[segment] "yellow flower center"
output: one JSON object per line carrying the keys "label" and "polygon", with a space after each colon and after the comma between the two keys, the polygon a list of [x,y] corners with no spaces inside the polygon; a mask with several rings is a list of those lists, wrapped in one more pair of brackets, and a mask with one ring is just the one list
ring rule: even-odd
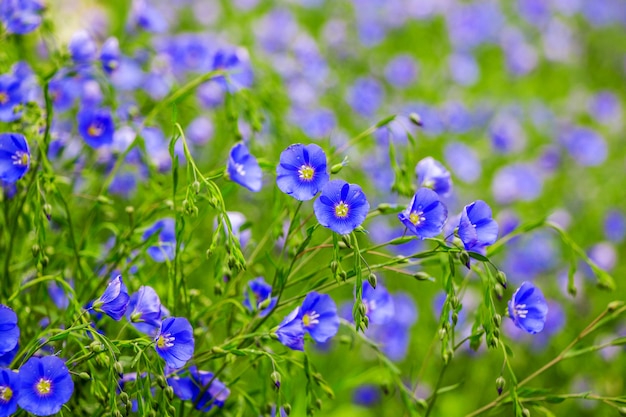
{"label": "yellow flower center", "polygon": [[4,402],[9,402],[13,396],[13,392],[11,388],[8,386],[2,386],[4,387],[0,387],[0,400]]}
{"label": "yellow flower center", "polygon": [[100,136],[102,133],[102,129],[98,126],[93,124],[89,126],[88,130],[88,134],[93,137],[98,136]]}
{"label": "yellow flower center", "polygon": [[344,218],[348,216],[349,208],[347,204],[346,205],[343,201],[341,202],[335,206],[335,213],[336,217],[340,218]]}
{"label": "yellow flower center", "polygon": [[0,104],[5,104],[9,101],[9,97],[7,93],[3,92],[0,92]]}
{"label": "yellow flower center", "polygon": [[313,168],[309,165],[302,165],[298,171],[300,179],[307,181],[308,181],[312,180],[315,172]]}
{"label": "yellow flower center", "polygon": [[167,343],[166,339],[162,336],[164,335],[160,335],[158,338],[156,343],[158,347],[162,349],[162,348],[166,347]]}
{"label": "yellow flower center", "polygon": [[308,327],[310,324],[310,318],[308,314],[305,314],[302,318],[303,323],[305,327]]}
{"label": "yellow flower center", "polygon": [[42,395],[46,395],[50,393],[52,389],[51,382],[50,380],[43,378],[41,378],[37,383],[35,386],[37,392]]}
{"label": "yellow flower center", "polygon": [[426,219],[421,215],[424,213],[418,212],[412,212],[409,217],[409,219],[412,224],[417,226],[419,224]]}

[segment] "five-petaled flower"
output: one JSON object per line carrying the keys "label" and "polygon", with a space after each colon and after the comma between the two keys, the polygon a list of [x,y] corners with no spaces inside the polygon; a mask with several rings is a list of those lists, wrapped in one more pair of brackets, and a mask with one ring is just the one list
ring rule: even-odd
{"label": "five-petaled flower", "polygon": [[478,200],[464,207],[459,221],[458,232],[458,236],[462,241],[466,250],[484,254],[486,246],[492,245],[496,241],[498,234],[498,225],[496,221],[492,219],[492,212],[490,207],[482,200]]}
{"label": "five-petaled flower", "polygon": [[46,416],[54,414],[60,411],[62,407],[72,396],[74,389],[74,385],[68,369],[64,361],[56,356],[49,356],[40,358],[32,357],[19,369],[20,387],[20,394],[18,400],[19,406],[25,410],[37,416]]}
{"label": "five-petaled flower", "polygon": [[340,180],[332,180],[323,187],[320,197],[314,203],[314,210],[317,220],[321,225],[330,229],[339,234],[348,234],[363,223],[367,215],[370,206],[365,195],[360,186]]}
{"label": "five-petaled flower", "polygon": [[421,238],[435,237],[440,233],[447,218],[447,208],[439,199],[438,194],[430,189],[426,188],[420,188],[415,194],[408,206],[406,210],[398,214],[399,220],[413,233]]}
{"label": "five-petaled flower", "polygon": [[508,312],[515,325],[521,329],[531,334],[534,334],[542,331],[544,327],[548,310],[548,305],[541,290],[529,282],[524,282],[515,292],[508,304]]}
{"label": "five-petaled flower", "polygon": [[10,184],[14,183],[24,176],[28,170],[30,165],[30,152],[28,144],[25,137],[21,134],[17,133],[0,133],[0,180]]}
{"label": "five-petaled flower", "polygon": [[332,298],[328,295],[315,292],[310,292],[304,300],[299,312],[299,317],[301,318],[304,330],[309,333],[314,340],[319,343],[324,343],[337,334],[339,326],[339,318],[336,306]]}
{"label": "five-petaled flower", "polygon": [[193,355],[195,345],[192,326],[186,318],[178,317],[171,317],[166,319],[161,323],[161,327],[154,340],[157,353],[163,358],[168,366],[175,369],[182,368]]}
{"label": "five-petaled flower", "polygon": [[254,192],[260,191],[262,186],[262,171],[255,157],[251,155],[246,146],[241,142],[234,145],[231,149],[227,166],[227,176],[234,182]]}
{"label": "five-petaled flower", "polygon": [[125,314],[129,300],[128,291],[120,274],[109,282],[102,296],[98,299],[94,301],[91,307],[94,311],[107,314],[112,318],[119,321]]}
{"label": "five-petaled flower", "polygon": [[277,186],[283,192],[293,197],[297,200],[304,201],[314,198],[315,196],[329,180],[329,175],[327,171],[327,163],[326,156],[322,148],[315,144],[304,145],[302,144],[294,144],[285,149],[281,154],[279,163],[276,168],[277,178]]}

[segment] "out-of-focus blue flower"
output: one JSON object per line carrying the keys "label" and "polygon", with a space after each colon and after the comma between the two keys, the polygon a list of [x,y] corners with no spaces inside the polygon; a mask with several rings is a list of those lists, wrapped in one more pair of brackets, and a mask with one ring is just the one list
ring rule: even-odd
{"label": "out-of-focus blue flower", "polygon": [[194,345],[193,329],[187,318],[177,317],[171,317],[166,319],[161,323],[161,327],[154,340],[157,353],[165,360],[167,366],[176,369],[183,367],[194,354]]}
{"label": "out-of-focus blue flower", "polygon": [[112,144],[115,128],[112,116],[110,110],[105,108],[98,109],[94,108],[87,108],[82,110],[78,114],[78,130],[82,137],[89,146],[93,148],[98,148],[102,146]]}
{"label": "out-of-focus blue flower", "polygon": [[300,201],[305,201],[314,198],[322,188],[329,181],[329,176],[327,169],[326,155],[321,147],[315,144],[304,145],[302,144],[294,144],[285,149],[281,154],[279,163],[276,168],[277,178],[277,185],[280,190]]}
{"label": "out-of-focus blue flower", "polygon": [[250,154],[245,144],[240,142],[232,147],[229,156],[227,167],[227,174],[230,179],[240,185],[254,192],[260,191],[262,186],[262,171],[255,157]]}
{"label": "out-of-focus blue flower", "polygon": [[16,107],[23,103],[23,90],[19,79],[11,74],[2,74],[0,77],[0,122],[11,122],[17,120],[21,117],[21,111],[16,111]]}
{"label": "out-of-focus blue flower", "polygon": [[28,170],[30,165],[30,152],[28,144],[25,137],[21,134],[17,133],[0,133],[0,180],[5,183],[12,184],[22,178]]}
{"label": "out-of-focus blue flower", "polygon": [[94,311],[107,314],[108,315],[115,320],[120,320],[125,314],[129,300],[128,291],[120,274],[109,282],[102,296],[93,302],[91,307]]}
{"label": "out-of-focus blue flower", "polygon": [[418,72],[418,67],[414,58],[408,54],[400,54],[395,57],[389,62],[385,68],[385,76],[388,82],[394,86],[400,88],[408,87],[415,82]]}
{"label": "out-of-focus blue flower", "polygon": [[73,78],[66,76],[59,76],[53,78],[50,82],[48,87],[49,89],[49,95],[53,104],[54,110],[58,112],[62,112],[70,109],[73,105],[80,92],[78,82]]}
{"label": "out-of-focus blue flower", "polygon": [[363,223],[366,217],[370,207],[366,197],[363,193],[361,187],[355,184],[349,184],[342,180],[332,180],[325,185],[322,189],[321,195],[314,203],[314,210],[317,220],[321,225],[330,229],[339,234],[348,234]]}
{"label": "out-of-focus blue flower", "polygon": [[[200,411],[207,412],[214,406],[223,407],[230,394],[230,391],[223,382],[216,378],[212,372],[199,370],[194,366],[189,369],[190,377],[181,377],[177,375],[167,380],[168,384],[173,388],[175,394],[182,400],[196,403],[195,408]],[[206,388],[209,383],[212,384]]]}
{"label": "out-of-focus blue flower", "polygon": [[119,67],[120,63],[120,52],[119,43],[118,39],[114,37],[110,37],[103,43],[100,54],[100,60],[103,70],[108,74],[112,74]]}
{"label": "out-of-focus blue flower", "polygon": [[287,315],[279,325],[275,333],[281,343],[290,349],[304,351],[304,334],[305,334],[302,320],[299,315],[300,311],[300,307],[296,307],[292,312]]}
{"label": "out-of-focus blue flower", "polygon": [[520,224],[520,219],[518,215],[513,210],[506,209],[499,212],[497,217],[498,217],[497,223],[498,223],[500,231],[499,232],[500,236],[502,237],[514,231]]}
{"label": "out-of-focus blue flower", "polygon": [[534,166],[528,164],[516,163],[504,167],[497,171],[492,182],[492,192],[496,201],[502,204],[508,204],[517,201],[532,201],[541,195],[543,181],[539,174]]}
{"label": "out-of-focus blue flower", "polygon": [[213,58],[212,70],[222,70],[227,72],[227,76],[221,76],[214,79],[220,82],[225,89],[231,92],[237,91],[243,88],[250,88],[254,79],[248,51],[244,48],[240,47],[229,47],[231,46],[218,49]]}
{"label": "out-of-focus blue flower", "polygon": [[299,316],[303,324],[304,330],[310,334],[313,339],[318,343],[325,343],[336,334],[339,328],[339,318],[336,306],[332,298],[326,294],[320,294],[316,292],[310,292],[305,298],[299,312]]}
{"label": "out-of-focus blue flower", "polygon": [[492,245],[497,240],[498,234],[498,224],[492,217],[492,211],[488,204],[481,200],[478,200],[465,206],[461,214],[458,229],[458,237],[462,240],[466,250],[480,253],[484,253],[486,246]]}
{"label": "out-of-focus blue flower", "polygon": [[175,223],[174,219],[168,218],[164,218],[156,222],[148,229],[144,232],[143,237],[144,241],[149,239],[153,235],[158,233],[156,244],[148,248],[147,252],[150,257],[157,262],[163,262],[174,259],[176,246]]}
{"label": "out-of-focus blue flower", "polygon": [[449,166],[459,179],[467,183],[472,183],[479,179],[482,171],[480,160],[476,151],[467,145],[459,142],[451,142],[445,145],[444,154],[447,165]]}
{"label": "out-of-focus blue flower", "polygon": [[[68,294],[66,294],[64,287],[60,286],[56,281],[49,281],[47,286],[50,297],[58,309],[65,310],[69,305],[70,298]],[[67,283],[73,287],[73,281],[71,280]]]}
{"label": "out-of-focus blue flower", "polygon": [[352,400],[353,403],[366,407],[371,407],[378,403],[381,399],[381,392],[380,388],[374,385],[366,384],[358,387],[353,391]]}
{"label": "out-of-focus blue flower", "polygon": [[483,43],[494,41],[501,30],[504,20],[502,13],[499,8],[498,3],[484,2],[474,2],[472,3],[465,3],[451,9],[447,16],[448,34],[453,45],[462,50],[468,50],[474,48]]}
{"label": "out-of-focus blue flower", "polygon": [[348,102],[355,112],[366,118],[370,118],[374,116],[378,110],[384,98],[384,91],[380,82],[373,78],[358,78],[348,91]]}
{"label": "out-of-focus blue flower", "polygon": [[101,104],[103,100],[103,94],[99,84],[96,80],[92,79],[84,80],[80,86],[81,102],[81,107],[95,107]]}
{"label": "out-of-focus blue flower", "polygon": [[586,166],[596,166],[601,164],[605,161],[608,154],[608,148],[604,139],[597,133],[590,129],[577,127],[568,130],[561,135],[560,141],[566,148],[571,156],[579,165]]}
{"label": "out-of-focus blue flower", "polygon": [[5,26],[8,33],[21,34],[19,35],[30,33],[39,27],[42,21],[41,13],[44,8],[43,0],[3,0],[0,4],[0,20]]}
{"label": "out-of-focus blue flower", "polygon": [[559,246],[552,233],[541,231],[528,234],[520,237],[509,243],[508,248],[503,264],[503,270],[507,271],[509,281],[517,283],[527,280],[531,280],[541,274],[548,272],[557,266],[560,259]]}
{"label": "out-of-focus blue flower", "polygon": [[18,343],[18,341],[20,334],[20,330],[17,323],[17,315],[12,309],[4,305],[0,304],[0,354],[4,354],[13,350]]}
{"label": "out-of-focus blue flower", "polygon": [[318,108],[316,109],[310,109],[294,110],[293,113],[294,122],[300,127],[307,136],[315,139],[319,139],[330,136],[337,126],[337,120],[335,114],[332,110],[324,108]]}
{"label": "out-of-focus blue flower", "polygon": [[54,414],[60,411],[64,404],[70,400],[74,390],[74,384],[68,369],[64,361],[56,356],[41,357],[32,357],[19,369],[20,391],[18,402],[19,406],[25,410],[37,416],[46,416]]}
{"label": "out-of-focus blue flower", "polygon": [[141,286],[138,291],[131,295],[126,313],[126,318],[135,328],[143,333],[153,336],[160,326],[161,322],[161,304],[159,296],[153,288],[148,286]]}
{"label": "out-of-focus blue flower", "polygon": [[508,304],[509,317],[512,319],[516,326],[529,333],[534,334],[542,331],[544,327],[548,310],[548,306],[544,297],[540,289],[536,287],[530,282],[524,282],[515,292]]}
{"label": "out-of-focus blue flower", "polygon": [[[277,302],[278,298],[276,297],[271,297],[272,292],[272,288],[270,284],[266,283],[263,277],[258,277],[248,282],[248,287],[244,291],[244,299],[243,304],[251,312],[259,311],[259,317],[264,317],[273,309]],[[262,305],[266,305],[262,309],[261,308]],[[254,301],[254,306],[252,302],[252,301]]]}
{"label": "out-of-focus blue flower", "polygon": [[490,129],[491,142],[494,150],[505,154],[519,152],[524,148],[526,139],[522,128],[515,118],[509,115],[504,115],[504,114],[497,117],[491,124]]}
{"label": "out-of-focus blue flower", "polygon": [[376,288],[374,288],[367,282],[363,282],[362,300],[365,307],[365,314],[369,320],[370,325],[381,325],[386,323],[393,319],[395,312],[395,308],[393,300],[387,289],[380,283],[378,283]]}
{"label": "out-of-focus blue flower", "polygon": [[278,52],[285,51],[296,36],[299,30],[297,22],[292,13],[287,8],[275,8],[266,14],[260,19],[256,23],[254,27],[255,38],[262,48],[269,52]]}
{"label": "out-of-focus blue flower", "polygon": [[415,194],[406,209],[397,215],[399,220],[413,233],[421,238],[435,237],[440,233],[447,218],[447,208],[439,199],[438,194],[429,188],[420,188]]}
{"label": "out-of-focus blue flower", "polygon": [[589,103],[589,110],[592,116],[596,118],[600,123],[609,124],[615,121],[621,121],[622,107],[619,99],[617,95],[609,91],[602,91],[592,97]]}
{"label": "out-of-focus blue flower", "polygon": [[439,162],[429,156],[419,161],[415,169],[418,180],[419,186],[431,189],[441,196],[444,197],[449,195],[452,189],[452,181],[449,171]]}
{"label": "out-of-focus blue flower", "polygon": [[464,86],[470,86],[475,84],[478,80],[480,76],[480,69],[477,62],[472,54],[458,52],[451,54],[448,58],[448,66],[452,79],[458,84]]}
{"label": "out-of-focus blue flower", "polygon": [[186,130],[186,137],[192,144],[199,145],[203,145],[207,143],[213,136],[214,132],[214,128],[213,124],[209,118],[205,117],[196,117],[188,126]]}
{"label": "out-of-focus blue flower", "polygon": [[203,107],[210,108],[214,108],[220,106],[224,101],[225,91],[220,83],[215,80],[211,80],[200,85],[197,90],[197,94],[198,100]]}
{"label": "out-of-focus blue flower", "polygon": [[17,405],[20,388],[19,383],[20,381],[19,374],[10,370],[11,369],[0,368],[0,416],[5,417],[13,415],[17,410]]}
{"label": "out-of-focus blue flower", "polygon": [[378,344],[385,355],[393,361],[402,361],[406,356],[409,345],[411,333],[411,328],[417,319],[417,309],[414,301],[411,296],[405,293],[400,293],[392,295],[392,300],[394,308],[393,316],[386,323],[381,325],[373,324],[365,331],[366,335]]}
{"label": "out-of-focus blue flower", "polygon": [[132,91],[140,88],[144,80],[144,73],[140,65],[136,60],[122,56],[119,61],[119,65],[116,71],[110,74],[110,79],[113,86],[119,91]]}
{"label": "out-of-focus blue flower", "polygon": [[606,215],[604,221],[604,233],[607,239],[614,242],[619,243],[623,241],[626,234],[626,218],[622,212],[617,210],[610,210]]}
{"label": "out-of-focus blue flower", "polygon": [[614,245],[608,242],[600,242],[590,247],[587,251],[589,257],[597,266],[606,271],[611,271],[615,266],[617,262],[618,256],[616,249]]}
{"label": "out-of-focus blue flower", "polygon": [[95,60],[97,56],[97,47],[94,40],[88,32],[84,30],[79,30],[72,35],[68,46],[71,57],[75,64],[81,65],[84,64],[88,64]]}
{"label": "out-of-focus blue flower", "polygon": [[129,18],[131,25],[139,27],[149,32],[156,33],[162,33],[166,31],[168,27],[168,22],[159,10],[158,10],[146,0],[133,0]]}

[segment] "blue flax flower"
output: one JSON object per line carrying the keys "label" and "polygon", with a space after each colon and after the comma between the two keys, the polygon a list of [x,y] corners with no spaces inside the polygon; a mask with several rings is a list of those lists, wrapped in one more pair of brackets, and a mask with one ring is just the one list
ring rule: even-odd
{"label": "blue flax flower", "polygon": [[310,292],[304,300],[299,312],[299,316],[301,320],[305,331],[309,333],[314,340],[319,343],[324,343],[337,334],[339,327],[339,318],[336,306],[332,298],[326,294],[320,294],[316,292]]}
{"label": "blue flax flower", "polygon": [[276,170],[277,176],[277,185],[280,190],[300,201],[304,201],[312,199],[329,180],[329,175],[327,171],[327,161],[326,156],[322,148],[315,144],[306,145],[300,144],[294,144],[285,149],[281,154],[279,163]]}
{"label": "blue flax flower", "polygon": [[254,192],[257,192],[261,190],[262,182],[262,171],[255,157],[250,154],[246,146],[240,142],[233,146],[230,152],[227,168],[227,174],[230,179],[240,185]]}
{"label": "blue flax flower", "polygon": [[111,112],[107,109],[98,109],[88,108],[79,112],[77,117],[79,133],[88,145],[93,148],[98,148],[104,145],[109,145],[113,143],[113,137],[115,128]]}
{"label": "blue flax flower", "polygon": [[377,287],[373,288],[368,282],[364,282],[362,289],[362,300],[365,306],[365,314],[368,318],[370,324],[384,324],[390,321],[394,317],[395,311],[394,301],[386,288],[382,284],[378,283]]}
{"label": "blue flax flower", "polygon": [[160,326],[161,322],[161,304],[159,296],[153,288],[148,286],[141,286],[137,292],[131,295],[126,313],[127,320],[138,330],[149,335],[154,335]]}
{"label": "blue flax flower", "polygon": [[[212,372],[198,370],[194,365],[189,370],[191,377],[180,377],[177,375],[167,380],[168,384],[173,388],[174,392],[181,400],[197,402],[195,408],[204,412],[208,412],[213,406],[223,407],[230,394],[230,391],[223,382],[216,378]],[[210,383],[207,389],[204,388]]]}
{"label": "blue flax flower", "polygon": [[0,355],[11,351],[17,345],[20,334],[20,330],[17,324],[17,315],[12,309],[4,305],[0,304]]}
{"label": "blue flax flower", "polygon": [[498,234],[498,225],[496,221],[492,219],[492,212],[490,207],[482,200],[478,200],[466,206],[465,206],[461,214],[458,229],[458,235],[462,241],[466,250],[480,253],[484,253],[486,246],[492,245],[496,241]]}
{"label": "blue flax flower", "polygon": [[19,374],[8,369],[0,368],[0,417],[7,417],[13,415],[17,410],[17,405],[19,394]]}
{"label": "blue flax flower", "polygon": [[25,410],[37,416],[47,416],[59,412],[64,404],[70,400],[74,390],[74,385],[68,369],[64,361],[55,356],[42,357],[44,358],[31,357],[19,370],[20,386],[20,394],[18,400],[19,406]]}
{"label": "blue flax flower", "polygon": [[435,237],[440,233],[447,218],[447,207],[440,201],[437,193],[428,188],[420,188],[413,197],[406,210],[398,214],[399,220],[413,233],[421,238]]}
{"label": "blue flax flower", "polygon": [[10,74],[0,75],[0,122],[11,122],[21,118],[21,111],[17,111],[16,107],[23,103],[24,99],[22,84],[18,78]]}
{"label": "blue flax flower", "polygon": [[10,366],[18,352],[20,347],[18,342],[13,349],[5,353],[0,353],[0,366]]}
{"label": "blue flax flower", "polygon": [[156,244],[148,248],[147,251],[148,255],[156,262],[162,262],[174,259],[176,243],[175,226],[175,221],[170,218],[165,218],[153,223],[155,224],[145,231],[143,235],[143,239],[146,240],[156,233],[158,233],[158,238]]}
{"label": "blue flax flower", "polygon": [[[244,292],[244,299],[243,303],[246,308],[252,312],[259,310],[259,317],[264,317],[273,309],[277,302],[277,297],[271,297],[272,291],[272,287],[268,283],[267,284],[262,276],[248,282],[248,287]],[[260,306],[264,306],[262,310]],[[252,302],[253,299],[254,305]]]}
{"label": "blue flax flower", "polygon": [[23,177],[29,169],[30,163],[30,152],[28,144],[25,137],[18,133],[0,133],[0,180],[11,185]]}
{"label": "blue flax flower", "polygon": [[365,195],[360,186],[340,180],[332,180],[323,187],[320,197],[314,203],[314,210],[317,220],[321,225],[330,229],[339,234],[348,234],[363,223],[367,215],[370,206]]}
{"label": "blue flax flower", "polygon": [[21,34],[26,34],[31,32],[38,28],[42,22],[41,13],[44,8],[43,0],[3,0],[0,3],[0,19],[4,24],[8,33]]}
{"label": "blue flax flower", "polygon": [[175,369],[183,367],[194,354],[194,344],[193,329],[187,318],[177,317],[170,317],[163,321],[159,332],[155,338],[155,348],[157,352],[165,361],[168,366]]}
{"label": "blue flax flower", "polygon": [[79,30],[72,35],[68,46],[71,57],[74,63],[81,65],[82,64],[87,64],[96,59],[97,53],[97,47],[91,35],[86,30]]}
{"label": "blue flax flower", "polygon": [[452,189],[452,182],[450,173],[442,164],[431,157],[427,157],[418,162],[415,170],[419,183],[420,187],[430,188],[442,197],[448,196]]}
{"label": "blue flax flower", "polygon": [[106,40],[102,46],[100,54],[100,59],[103,70],[108,74],[112,74],[120,65],[120,51],[118,38],[111,37]]}
{"label": "blue flax flower", "polygon": [[284,318],[275,332],[280,342],[291,349],[303,351],[304,349],[304,329],[302,320],[299,315],[300,309],[301,308],[297,307],[293,311]]}
{"label": "blue flax flower", "polygon": [[129,300],[128,292],[120,274],[109,282],[102,296],[98,299],[94,301],[91,307],[94,311],[104,313],[108,315],[115,320],[119,321],[125,314]]}
{"label": "blue flax flower", "polygon": [[512,319],[516,326],[529,333],[534,334],[542,331],[545,324],[548,311],[548,306],[542,292],[530,282],[524,282],[515,292],[508,304],[509,317]]}

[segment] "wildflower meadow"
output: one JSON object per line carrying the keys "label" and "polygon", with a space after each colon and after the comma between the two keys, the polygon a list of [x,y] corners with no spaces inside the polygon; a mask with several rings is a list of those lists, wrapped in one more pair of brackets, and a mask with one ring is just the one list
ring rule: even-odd
{"label": "wildflower meadow", "polygon": [[0,416],[298,417],[437,416],[626,416],[626,262],[620,257],[626,248],[626,0],[0,0]]}

